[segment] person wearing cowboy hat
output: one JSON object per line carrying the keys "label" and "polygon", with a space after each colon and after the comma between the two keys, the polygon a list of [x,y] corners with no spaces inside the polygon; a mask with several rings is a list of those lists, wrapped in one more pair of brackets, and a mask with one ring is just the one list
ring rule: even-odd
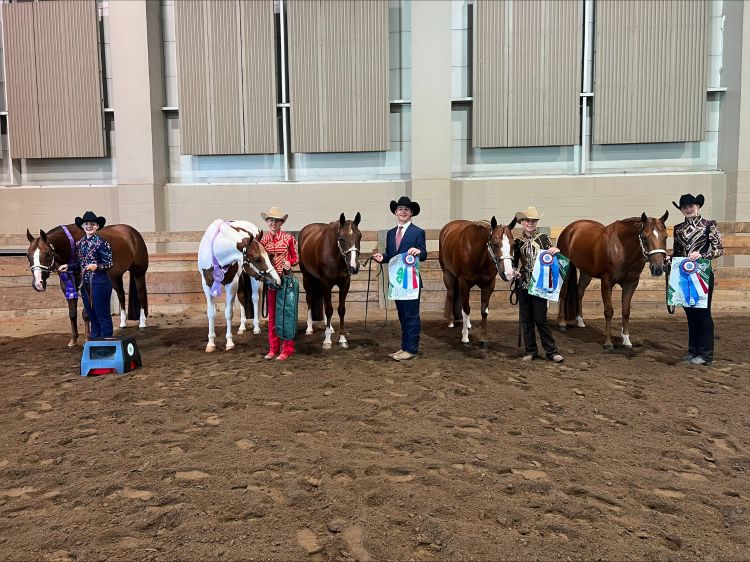
{"label": "person wearing cowboy hat", "polygon": [[[280,230],[289,216],[278,207],[274,206],[269,210],[260,214],[268,226],[268,230],[261,239],[260,244],[264,246],[272,260],[274,267],[279,275],[290,272],[291,268],[298,263],[299,259],[296,239],[290,234]],[[275,306],[277,289],[268,287],[268,331],[269,351],[265,356],[265,360],[286,360],[294,354],[295,348],[294,340],[281,340],[276,332],[276,313]]]}
{"label": "person wearing cowboy hat", "polygon": [[[91,339],[112,337],[113,333],[110,305],[112,286],[107,270],[113,266],[113,257],[110,243],[99,236],[98,232],[106,223],[106,219],[90,211],[86,211],[83,216],[75,218],[75,224],[84,231],[85,236],[76,242],[76,250],[78,265],[83,273],[82,294],[84,307],[89,318]],[[62,272],[67,271],[69,265],[63,264],[57,270]]]}
{"label": "person wearing cowboy hat", "polygon": [[[677,203],[673,201],[673,205],[681,211],[686,220],[673,228],[673,257],[685,257],[692,260],[701,259],[711,260],[720,257],[723,253],[721,235],[717,227],[716,221],[705,219],[698,212],[705,202],[704,195],[683,194]],[[711,313],[711,304],[714,281],[714,275],[712,270],[709,280],[708,308],[684,307],[688,323],[688,353],[682,360],[688,364],[705,365],[712,363],[714,351],[714,325]]]}
{"label": "person wearing cowboy hat", "polygon": [[516,271],[517,282],[519,286],[518,300],[521,328],[525,350],[522,361],[532,361],[538,357],[538,352],[535,329],[539,332],[540,339],[547,358],[556,363],[563,362],[563,356],[559,353],[547,319],[548,302],[543,298],[529,294],[528,289],[534,265],[539,254],[543,249],[553,255],[559,252],[559,248],[554,247],[548,235],[537,232],[537,223],[544,216],[534,207],[529,207],[525,210],[516,213],[516,220],[522,225],[523,231],[522,236],[516,238],[514,242],[513,255],[513,266]]}
{"label": "person wearing cowboy hat", "polygon": [[[411,219],[419,214],[420,208],[419,203],[411,201],[407,196],[401,196],[398,201],[392,200],[390,204],[390,210],[397,217],[398,225],[387,232],[385,253],[374,253],[372,257],[377,263],[388,262],[395,256],[404,253],[419,257],[420,262],[426,260],[427,256],[425,231],[412,223]],[[418,353],[421,329],[420,312],[420,299],[412,300],[395,300],[402,331],[402,338],[401,349],[388,355],[395,360],[403,361],[415,358]]]}

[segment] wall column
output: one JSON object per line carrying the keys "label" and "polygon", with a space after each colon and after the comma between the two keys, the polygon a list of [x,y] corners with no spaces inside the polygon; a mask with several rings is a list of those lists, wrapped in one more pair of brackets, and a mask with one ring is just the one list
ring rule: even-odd
{"label": "wall column", "polygon": [[440,0],[421,0],[411,3],[412,49],[412,177],[409,196],[421,204],[421,213],[417,223],[426,228],[439,228],[451,220],[451,47],[451,28],[452,2]]}
{"label": "wall column", "polygon": [[165,225],[164,186],[167,174],[166,134],[164,117],[161,110],[164,90],[164,79],[162,49],[161,3],[147,0],[118,0],[109,4],[109,13],[113,78],[113,104],[115,112],[115,143],[119,214],[118,221],[146,231],[163,230]]}

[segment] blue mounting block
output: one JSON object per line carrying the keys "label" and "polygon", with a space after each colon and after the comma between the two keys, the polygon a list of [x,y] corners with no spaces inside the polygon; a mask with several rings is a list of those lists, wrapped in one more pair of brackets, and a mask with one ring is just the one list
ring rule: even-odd
{"label": "blue mounting block", "polygon": [[81,376],[87,376],[114,372],[121,374],[131,371],[142,365],[141,357],[135,340],[132,336],[123,338],[105,338],[90,340],[85,343],[81,360]]}

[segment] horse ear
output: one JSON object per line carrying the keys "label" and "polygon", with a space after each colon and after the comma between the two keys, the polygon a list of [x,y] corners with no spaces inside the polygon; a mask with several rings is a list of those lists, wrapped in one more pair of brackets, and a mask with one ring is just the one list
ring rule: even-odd
{"label": "horse ear", "polygon": [[507,227],[511,230],[512,230],[516,227],[517,223],[517,220],[515,216],[514,217]]}
{"label": "horse ear", "polygon": [[665,224],[669,216],[669,210],[666,210],[664,215],[662,216],[660,220]]}
{"label": "horse ear", "polygon": [[346,222],[345,215],[343,212],[340,214],[339,221],[340,225],[343,226],[344,226],[345,222]]}
{"label": "horse ear", "polygon": [[35,239],[33,235],[30,232],[28,228],[27,228],[26,232],[28,241],[31,243],[33,243]]}
{"label": "horse ear", "polygon": [[647,223],[648,218],[645,212],[643,212],[641,216],[641,222],[645,223],[646,221]]}
{"label": "horse ear", "polygon": [[40,237],[44,242],[48,242],[47,238],[47,234],[42,230],[40,228]]}
{"label": "horse ear", "polygon": [[261,229],[255,237],[255,239],[259,242],[260,242],[263,236],[263,230]]}
{"label": "horse ear", "polygon": [[357,226],[358,226],[361,220],[361,216],[360,212],[357,212],[354,221],[354,225]]}
{"label": "horse ear", "polygon": [[497,227],[498,223],[496,217],[494,216],[492,216],[490,223],[493,230]]}

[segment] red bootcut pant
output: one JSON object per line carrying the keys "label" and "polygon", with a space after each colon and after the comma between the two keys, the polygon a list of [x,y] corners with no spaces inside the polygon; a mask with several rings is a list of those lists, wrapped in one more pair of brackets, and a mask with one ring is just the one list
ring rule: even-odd
{"label": "red bootcut pant", "polygon": [[275,306],[276,300],[276,289],[269,288],[267,293],[268,299],[268,328],[269,352],[275,354],[281,353],[287,355],[292,355],[295,350],[295,340],[281,340],[276,333],[276,310]]}

